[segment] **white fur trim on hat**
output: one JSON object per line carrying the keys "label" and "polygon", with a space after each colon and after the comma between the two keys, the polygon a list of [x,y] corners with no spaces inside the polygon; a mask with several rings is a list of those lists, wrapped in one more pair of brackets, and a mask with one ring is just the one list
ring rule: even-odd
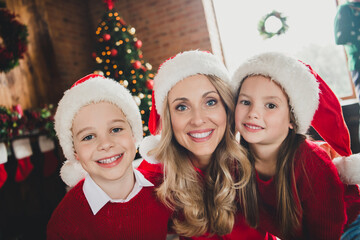
{"label": "white fur trim on hat", "polygon": [[0,143],[0,164],[3,164],[7,162],[8,161],[8,157],[7,150],[5,143]]}
{"label": "white fur trim on hat", "polygon": [[[65,92],[63,97],[60,101],[55,116],[55,129],[64,154],[67,160],[74,163],[77,163],[73,144],[72,129],[73,120],[78,111],[83,107],[91,103],[108,102],[113,103],[121,109],[130,125],[136,142],[136,146],[139,145],[143,137],[143,133],[141,117],[139,110],[130,92],[120,84],[113,80],[108,78],[104,78],[100,76],[95,76],[73,87]],[[61,170],[62,179],[66,182],[66,177],[70,174],[65,174],[66,171],[70,169],[70,165],[64,165]],[[75,169],[72,173],[74,174]]]}
{"label": "white fur trim on hat", "polygon": [[348,184],[354,185],[356,184],[360,184],[360,154],[354,154],[347,157],[338,157],[334,159],[333,160],[333,164],[334,163],[338,171],[340,177],[343,183]]}
{"label": "white fur trim on hat", "polygon": [[55,147],[54,141],[50,138],[44,135],[40,135],[38,139],[39,147],[41,152],[47,152],[53,150]]}
{"label": "white fur trim on hat", "polygon": [[73,187],[80,181],[85,178],[85,177],[87,173],[82,167],[80,163],[81,162],[75,161],[77,162],[66,160],[60,170],[60,175],[65,184],[69,186],[69,187]]}
{"label": "white fur trim on hat", "polygon": [[154,155],[148,155],[148,152],[158,146],[159,143],[161,138],[161,135],[151,135],[144,138],[139,147],[139,152],[142,157],[143,158],[148,162],[154,164],[160,163],[159,162],[155,157]]}
{"label": "white fur trim on hat", "polygon": [[30,156],[33,154],[29,138],[25,138],[21,139],[18,139],[13,141],[12,144],[14,152],[15,157],[19,160]]}
{"label": "white fur trim on hat", "polygon": [[227,82],[230,82],[230,79],[228,71],[221,60],[217,57],[211,53],[197,50],[188,51],[177,54],[176,56],[164,62],[160,67],[154,79],[155,103],[158,112],[161,116],[164,101],[168,93],[175,84],[180,81],[188,77],[198,74],[214,75]]}
{"label": "white fur trim on hat", "polygon": [[270,52],[266,53],[260,54],[249,59],[237,68],[232,78],[232,85],[235,94],[238,94],[240,85],[244,78],[250,75],[258,75],[256,74],[267,76],[282,86],[289,98],[290,105],[295,116],[298,127],[297,133],[305,134],[309,127],[319,104],[319,84],[309,70],[304,64],[293,58],[277,52]]}

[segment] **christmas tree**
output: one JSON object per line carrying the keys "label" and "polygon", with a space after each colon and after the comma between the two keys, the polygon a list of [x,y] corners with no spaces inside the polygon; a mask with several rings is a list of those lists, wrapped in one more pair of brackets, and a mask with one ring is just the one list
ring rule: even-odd
{"label": "christmas tree", "polygon": [[152,91],[154,74],[151,65],[143,59],[143,55],[141,50],[142,42],[135,35],[135,29],[129,25],[122,19],[117,11],[113,7],[112,0],[105,0],[108,9],[103,16],[96,30],[97,41],[96,46],[96,51],[91,54],[97,64],[96,73],[112,78],[130,90],[141,112],[144,134],[144,136],[149,135],[148,124],[149,114],[151,109],[152,99],[151,93]]}

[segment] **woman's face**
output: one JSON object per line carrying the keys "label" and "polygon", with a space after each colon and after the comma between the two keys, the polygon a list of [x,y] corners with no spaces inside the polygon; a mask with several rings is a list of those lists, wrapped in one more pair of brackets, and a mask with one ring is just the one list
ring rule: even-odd
{"label": "woman's face", "polygon": [[189,151],[191,159],[195,165],[200,168],[208,166],[211,157],[222,138],[223,138],[227,122],[226,110],[217,91],[207,77],[203,75],[195,75],[184,79],[176,84],[169,92],[168,97],[168,103],[173,133],[178,143]]}

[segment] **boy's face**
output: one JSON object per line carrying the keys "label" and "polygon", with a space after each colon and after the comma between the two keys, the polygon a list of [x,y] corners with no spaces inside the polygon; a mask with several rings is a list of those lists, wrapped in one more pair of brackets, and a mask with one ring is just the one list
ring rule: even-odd
{"label": "boy's face", "polygon": [[124,114],[117,106],[107,102],[99,102],[101,103],[92,104],[82,107],[76,115],[73,122],[72,131],[76,158],[97,184],[99,185],[110,181],[121,180],[133,174],[132,163],[136,153],[135,140],[130,126]]}

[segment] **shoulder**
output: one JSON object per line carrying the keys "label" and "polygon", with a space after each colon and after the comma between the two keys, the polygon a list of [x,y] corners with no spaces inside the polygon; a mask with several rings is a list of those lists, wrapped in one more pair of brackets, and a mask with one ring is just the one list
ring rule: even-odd
{"label": "shoulder", "polygon": [[342,183],[339,176],[336,168],[329,156],[327,152],[315,143],[307,140],[302,143],[298,149],[296,156],[295,163],[295,171],[298,175],[302,175],[303,171],[305,171],[306,176],[310,178],[309,180],[313,180],[317,179],[319,184],[323,184],[323,181],[332,182],[332,183],[340,186]]}
{"label": "shoulder", "polygon": [[86,201],[86,199],[82,190],[83,184],[84,181],[82,180],[67,193],[66,194],[54,211],[52,215],[50,220],[49,225],[52,223],[56,224],[65,220],[66,219],[71,219],[71,216],[74,215],[78,214],[79,208],[84,206],[84,201]]}

